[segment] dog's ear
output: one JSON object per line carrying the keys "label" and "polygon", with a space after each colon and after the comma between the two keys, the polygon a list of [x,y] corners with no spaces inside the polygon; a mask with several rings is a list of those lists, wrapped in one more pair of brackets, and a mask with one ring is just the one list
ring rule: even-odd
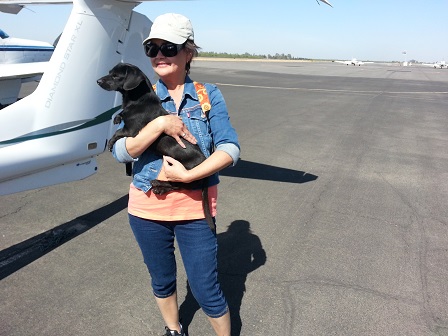
{"label": "dog's ear", "polygon": [[128,91],[136,88],[141,82],[145,80],[143,76],[142,76],[140,72],[133,68],[128,68],[126,72],[126,77],[124,81],[123,88],[124,90]]}

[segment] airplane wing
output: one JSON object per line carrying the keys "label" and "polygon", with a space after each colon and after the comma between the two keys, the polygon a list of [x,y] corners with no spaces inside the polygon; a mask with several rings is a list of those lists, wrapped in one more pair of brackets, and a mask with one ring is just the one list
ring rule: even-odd
{"label": "airplane wing", "polygon": [[74,2],[71,0],[47,1],[41,0],[19,1],[11,0],[1,0],[0,3],[0,12],[2,12],[12,14],[16,14],[20,12],[22,8],[26,5],[45,4],[66,4]]}
{"label": "airplane wing", "polygon": [[14,103],[19,95],[22,83],[37,80],[38,81],[48,66],[48,62],[33,62],[31,63],[3,64],[0,64],[0,105],[2,106]]}
{"label": "airplane wing", "polygon": [[336,61],[332,61],[334,62],[343,64],[347,65],[351,64],[351,61],[344,61],[334,60]]}
{"label": "airplane wing", "polygon": [[366,64],[371,64],[375,62],[368,61],[366,62],[358,60],[354,58],[351,60],[344,61],[334,60],[333,62],[339,63],[343,64],[348,65],[360,66]]}
{"label": "airplane wing", "polygon": [[33,62],[29,63],[4,64],[0,64],[0,81],[11,79],[25,79],[37,76],[42,75],[48,66],[48,62]]}

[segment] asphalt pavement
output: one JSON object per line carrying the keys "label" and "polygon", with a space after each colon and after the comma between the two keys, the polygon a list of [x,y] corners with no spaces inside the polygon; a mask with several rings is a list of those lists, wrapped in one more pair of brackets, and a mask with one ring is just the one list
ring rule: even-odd
{"label": "asphalt pavement", "polygon": [[[217,83],[226,99],[232,123],[237,130],[242,148],[241,159],[237,166],[222,170],[217,215],[220,279],[231,309],[234,336],[296,335],[309,336],[347,335],[422,336],[448,334],[448,70],[380,64],[357,67],[328,62],[227,62],[202,60],[193,62],[191,77],[197,81]],[[0,335],[17,336],[28,335],[119,336],[162,335],[164,325],[152,296],[149,276],[127,221],[127,194],[130,182],[123,164],[116,163],[109,152],[98,156],[99,173],[84,180],[0,197]],[[190,336],[213,336],[211,327],[186,286],[186,277],[179,257],[178,282],[180,312]]]}

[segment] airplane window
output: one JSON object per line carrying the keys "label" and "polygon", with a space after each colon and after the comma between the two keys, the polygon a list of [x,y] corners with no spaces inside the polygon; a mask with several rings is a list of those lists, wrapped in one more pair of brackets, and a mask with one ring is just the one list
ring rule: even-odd
{"label": "airplane window", "polygon": [[0,36],[3,40],[4,39],[9,37],[8,34],[7,34],[2,30],[0,28]]}

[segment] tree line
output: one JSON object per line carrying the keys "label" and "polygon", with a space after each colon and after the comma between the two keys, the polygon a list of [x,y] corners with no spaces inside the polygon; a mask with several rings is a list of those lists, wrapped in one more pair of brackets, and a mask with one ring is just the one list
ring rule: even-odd
{"label": "tree line", "polygon": [[310,60],[307,58],[300,58],[294,57],[290,54],[281,54],[277,53],[274,55],[266,54],[268,55],[263,55],[251,54],[247,52],[243,54],[236,54],[224,52],[204,52],[199,52],[199,57],[220,58],[232,58],[236,59],[240,58],[249,59],[263,59],[286,60]]}

